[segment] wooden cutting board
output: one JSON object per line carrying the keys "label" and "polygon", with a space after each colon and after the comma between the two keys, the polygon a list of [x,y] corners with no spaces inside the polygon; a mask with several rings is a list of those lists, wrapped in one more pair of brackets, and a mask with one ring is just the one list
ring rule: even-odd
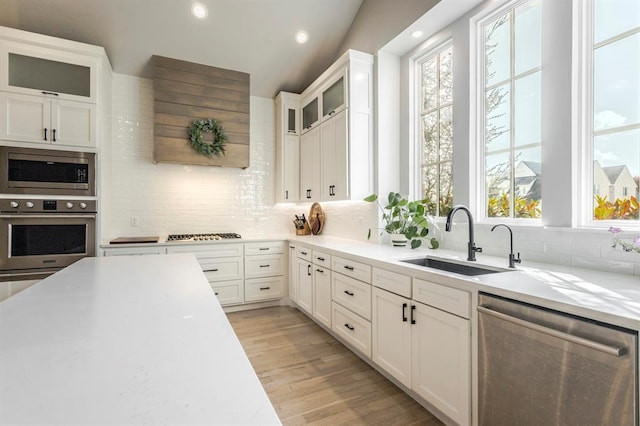
{"label": "wooden cutting board", "polygon": [[144,236],[142,237],[120,237],[110,241],[110,244],[121,244],[154,243],[158,243],[160,237],[156,236]]}

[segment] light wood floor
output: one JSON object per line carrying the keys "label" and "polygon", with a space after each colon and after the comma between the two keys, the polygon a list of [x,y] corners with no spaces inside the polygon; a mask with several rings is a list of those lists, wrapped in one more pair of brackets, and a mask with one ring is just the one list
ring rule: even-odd
{"label": "light wood floor", "polygon": [[329,425],[349,424],[376,425],[442,425],[440,421],[411,398],[299,311],[289,307],[276,307],[227,314],[229,319],[277,413],[284,425],[320,424]]}

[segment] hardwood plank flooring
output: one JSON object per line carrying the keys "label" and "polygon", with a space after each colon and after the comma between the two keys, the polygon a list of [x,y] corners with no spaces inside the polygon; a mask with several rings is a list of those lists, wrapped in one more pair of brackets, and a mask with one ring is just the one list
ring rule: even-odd
{"label": "hardwood plank flooring", "polygon": [[433,426],[443,424],[420,405],[299,311],[289,307],[276,307],[247,311],[229,313],[228,317],[234,329],[283,424],[288,425],[322,424],[327,425],[351,424],[374,425],[424,425]]}

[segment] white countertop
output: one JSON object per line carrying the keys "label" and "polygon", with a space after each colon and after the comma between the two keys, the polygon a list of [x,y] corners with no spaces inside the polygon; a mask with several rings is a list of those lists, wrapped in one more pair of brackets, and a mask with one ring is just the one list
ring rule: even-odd
{"label": "white countertop", "polygon": [[495,257],[477,253],[477,262],[466,262],[466,253],[442,249],[434,250],[423,248],[416,249],[392,247],[388,245],[361,242],[322,236],[288,237],[293,245],[300,244],[319,249],[334,255],[347,255],[354,260],[358,260],[385,269],[434,282],[472,291],[482,291],[540,305],[565,312],[640,331],[640,277],[568,267],[553,264],[533,263],[526,260],[513,271],[472,277],[426,268],[401,262],[398,260],[428,256],[450,259],[460,263],[478,266],[483,264],[508,269],[507,253],[504,257]]}
{"label": "white countertop", "polygon": [[86,258],[0,303],[0,423],[113,424],[279,424],[278,417],[196,260],[192,255],[178,254],[163,256],[135,256]]}

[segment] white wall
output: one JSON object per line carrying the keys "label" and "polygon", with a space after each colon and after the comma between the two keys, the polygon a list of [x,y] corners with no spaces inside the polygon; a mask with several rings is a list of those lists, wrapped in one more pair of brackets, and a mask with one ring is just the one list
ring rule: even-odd
{"label": "white wall", "polygon": [[[105,142],[104,150],[103,178],[108,181],[107,190],[102,196],[105,206],[110,210],[103,216],[102,231],[102,243],[121,236],[162,236],[179,233],[238,232],[245,237],[293,233],[293,214],[309,213],[310,204],[274,205],[275,129],[274,101],[267,98],[251,97],[250,114],[251,159],[249,168],[243,169],[153,163],[153,81],[114,73],[113,87],[112,139]],[[333,202],[322,204],[327,218],[323,234],[361,240],[365,240],[369,223],[375,223],[375,207],[365,202]],[[137,218],[138,226],[131,226],[131,217]]]}

